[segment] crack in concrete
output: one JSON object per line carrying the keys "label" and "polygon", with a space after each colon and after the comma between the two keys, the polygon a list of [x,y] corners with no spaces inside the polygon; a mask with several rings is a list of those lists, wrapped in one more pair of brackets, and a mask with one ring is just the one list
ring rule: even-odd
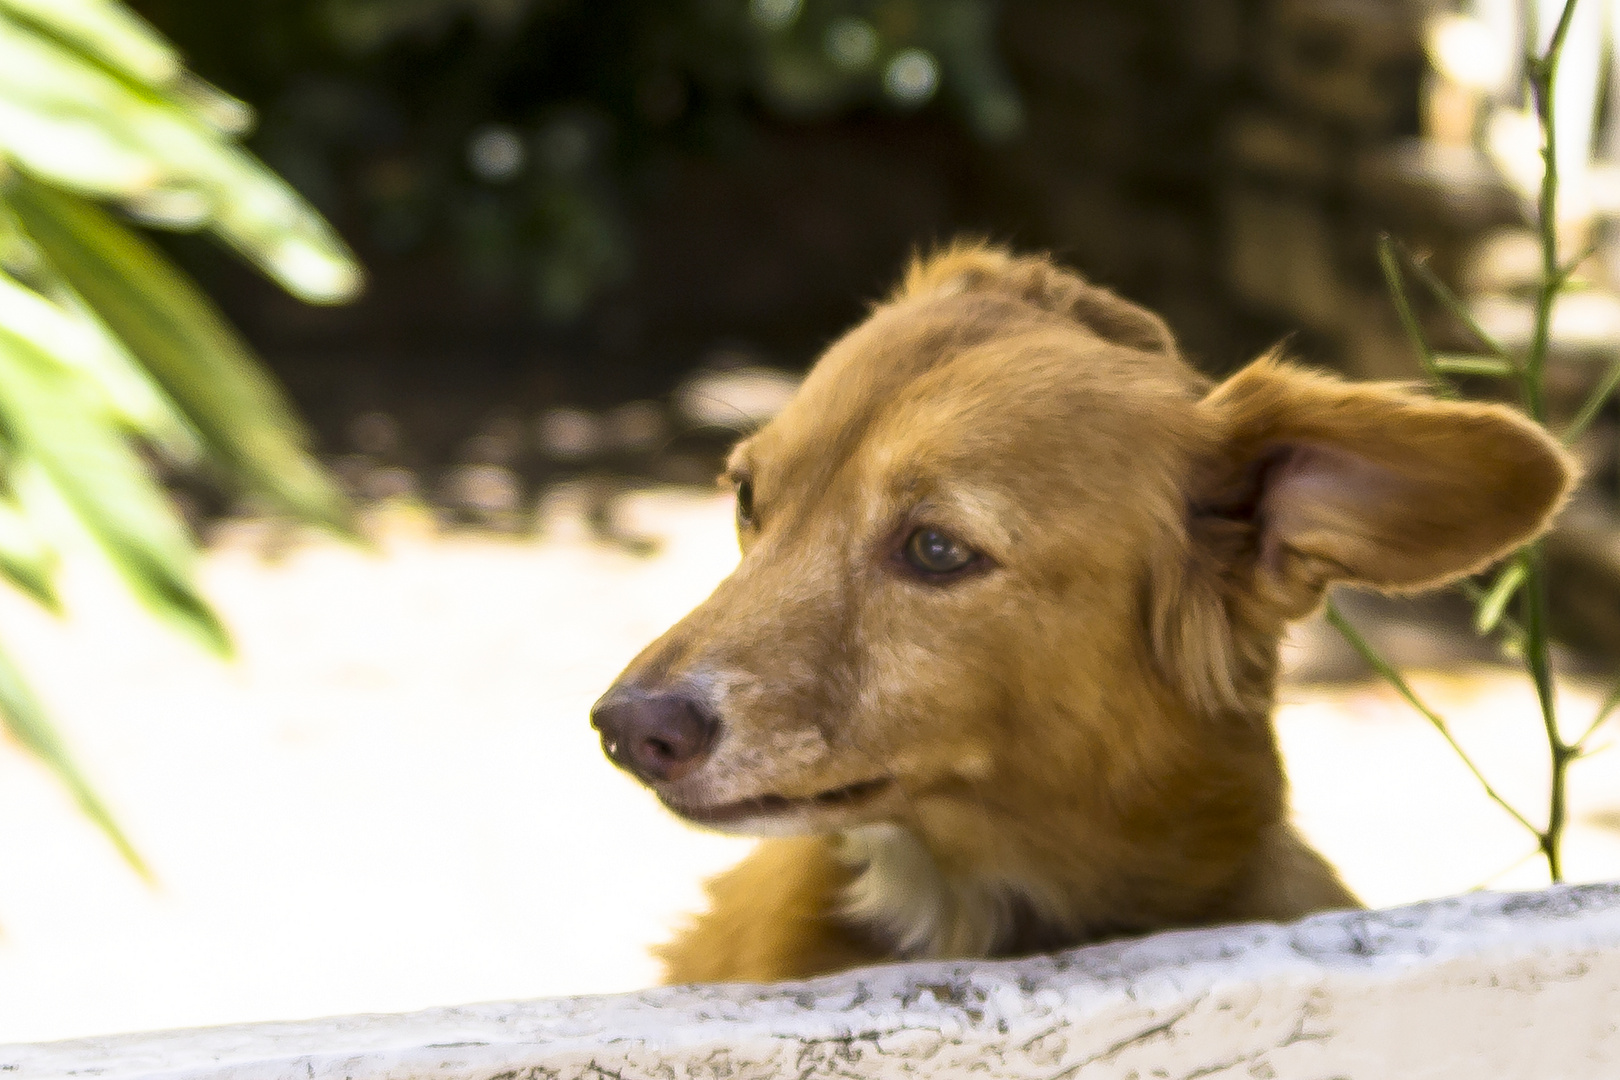
{"label": "crack in concrete", "polygon": [[1088,1065],[1111,1060],[1131,1047],[1149,1042],[1162,1036],[1171,1034],[1173,1028],[1198,1008],[1208,998],[1208,994],[1201,994],[1185,1007],[1165,1020],[1116,1042],[1106,1049],[1050,1075],[1046,1080],[1066,1080]]}

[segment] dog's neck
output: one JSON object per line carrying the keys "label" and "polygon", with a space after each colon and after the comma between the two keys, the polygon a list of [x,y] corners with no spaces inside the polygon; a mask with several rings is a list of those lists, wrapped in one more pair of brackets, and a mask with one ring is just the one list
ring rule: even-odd
{"label": "dog's neck", "polygon": [[[1175,735],[1143,746],[1098,746],[1091,759],[1096,775],[1077,785],[1065,771],[1037,793],[1026,781],[1036,770],[1022,767],[974,786],[972,811],[963,817],[960,799],[945,799],[931,806],[913,800],[913,820],[857,826],[839,834],[833,848],[852,874],[838,908],[842,920],[894,958],[1004,957],[1068,947],[1163,926],[1195,923],[1225,909],[1286,830],[1285,781],[1269,713],[1272,702],[1276,644],[1254,649],[1255,702],[1241,715],[1200,715],[1166,686],[1141,692],[1120,707],[1128,715],[1154,718]],[[1135,802],[1104,796],[1108,783],[1133,794]]]}
{"label": "dog's neck", "polygon": [[885,823],[860,826],[836,835],[833,853],[853,874],[836,909],[839,919],[890,958],[908,960],[1011,957],[1053,951],[1140,932],[1154,925],[1195,924],[1202,920],[1242,921],[1284,918],[1296,910],[1357,906],[1356,900],[1329,865],[1313,852],[1284,820],[1263,829],[1253,850],[1235,866],[1231,880],[1208,897],[1205,911],[1188,910],[1142,924],[1098,918],[1109,906],[1073,905],[1054,895],[1043,896],[1033,884],[947,871],[922,839],[906,826]]}
{"label": "dog's neck", "polygon": [[[1111,820],[1096,827],[1098,809],[1048,808],[1051,817],[1020,829],[997,829],[993,854],[985,836],[962,832],[957,821],[924,818],[908,824],[877,823],[850,828],[835,837],[832,849],[851,874],[837,908],[840,919],[891,957],[900,959],[997,958],[1061,949],[1162,926],[1198,923],[1230,909],[1232,916],[1270,917],[1264,905],[1236,900],[1265,861],[1286,858],[1296,842],[1287,824],[1282,771],[1267,727],[1222,733],[1231,744],[1243,733],[1258,743],[1252,755],[1239,755],[1224,783],[1199,775],[1189,797],[1170,818],[1125,841]],[[1233,813],[1231,792],[1243,793]]]}
{"label": "dog's neck", "polygon": [[838,856],[855,874],[844,891],[839,916],[894,958],[925,959],[1008,956],[1056,949],[1072,943],[1072,935],[1043,914],[1032,898],[1011,883],[946,873],[923,841],[907,827],[888,823],[860,826],[841,833],[835,846]]}

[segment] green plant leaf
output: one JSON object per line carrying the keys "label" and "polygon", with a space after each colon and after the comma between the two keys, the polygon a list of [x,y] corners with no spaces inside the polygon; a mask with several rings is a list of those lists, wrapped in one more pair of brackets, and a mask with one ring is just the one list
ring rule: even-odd
{"label": "green plant leaf", "polygon": [[107,0],[0,0],[0,12],[9,12],[39,26],[90,54],[129,79],[156,88],[172,83],[184,72],[179,54],[146,22],[122,4]]}
{"label": "green plant leaf", "polygon": [[1525,580],[1526,570],[1523,562],[1516,559],[1502,570],[1490,588],[1478,602],[1475,615],[1475,631],[1482,636],[1491,633],[1500,623],[1507,606]]}
{"label": "green plant leaf", "polygon": [[[225,630],[193,584],[195,547],[129,437],[182,462],[209,458],[288,513],[349,532],[348,504],[307,451],[307,435],[275,384],[201,292],[144,239],[74,192],[116,202],[136,219],[173,228],[208,228],[293,294],[319,304],[347,300],[361,287],[361,270],[340,238],[296,192],[233,141],[253,123],[251,108],[185,71],[179,55],[158,33],[118,0],[0,0],[0,577],[48,607],[60,606],[54,583],[56,553],[40,531],[54,525],[89,534],[143,604],[221,654],[231,649]],[[51,767],[139,873],[148,871],[70,759],[17,670],[0,654],[0,725]]]}
{"label": "green plant leaf", "polygon": [[[0,8],[0,154],[42,179],[97,197],[119,199],[135,214],[163,225],[190,228],[207,226],[295,295],[312,303],[334,303],[353,298],[363,280],[352,254],[320,216],[286,184],[199,114],[197,106],[127,81],[7,17]],[[189,102],[204,84],[184,82],[175,91]]]}
{"label": "green plant leaf", "polygon": [[29,50],[26,36],[0,17],[0,157],[9,158],[59,182],[80,189],[110,195],[133,195],[161,183],[163,171],[127,134],[105,120],[112,114],[97,115],[95,104],[70,110],[60,102],[38,100],[57,80],[48,79],[35,50]]}
{"label": "green plant leaf", "polygon": [[285,399],[244,343],[204,295],[153,247],[88,201],[47,188],[19,173],[6,194],[24,228],[57,270],[133,353],[181,410],[213,455],[249,485],[297,517],[352,535],[347,502],[307,450],[308,436]]}
{"label": "green plant leaf", "polygon": [[[85,377],[86,385],[101,389],[105,403],[121,425],[139,434],[176,461],[194,461],[201,449],[197,437],[162,390],[94,316],[80,305],[65,308],[0,271],[0,328],[23,338],[61,364],[74,369]],[[77,299],[64,285],[62,289],[70,305]]]}
{"label": "green plant leaf", "polygon": [[254,119],[251,107],[185,71],[179,53],[146,21],[117,0],[0,0],[0,16],[7,13],[131,82],[164,95],[225,134],[240,135],[251,129]]}
{"label": "green plant leaf", "polygon": [[92,394],[86,393],[78,376],[23,339],[0,328],[0,420],[19,454],[35,462],[135,593],[151,609],[217,652],[227,656],[232,649],[225,629],[191,583],[195,551],[161,493]]}
{"label": "green plant leaf", "polygon": [[1510,364],[1500,358],[1489,356],[1446,354],[1437,354],[1434,359],[1434,367],[1443,374],[1453,375],[1499,377],[1517,377],[1518,373]]}
{"label": "green plant leaf", "polygon": [[153,879],[150,869],[117,825],[106,807],[71,758],[47,717],[44,709],[4,650],[0,648],[0,722],[19,743],[38,757],[70,791],[82,810],[105,834],[132,868],[149,882]]}
{"label": "green plant leaf", "polygon": [[0,575],[51,612],[60,614],[62,607],[54,582],[58,561],[55,551],[41,539],[22,510],[8,498],[0,497]]}

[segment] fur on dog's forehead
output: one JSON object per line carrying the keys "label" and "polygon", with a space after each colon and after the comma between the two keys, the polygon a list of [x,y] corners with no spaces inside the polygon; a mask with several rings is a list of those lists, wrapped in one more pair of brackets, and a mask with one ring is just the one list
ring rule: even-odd
{"label": "fur on dog's forehead", "polygon": [[1156,455],[1141,442],[1150,432],[1159,448],[1174,450],[1191,422],[1192,408],[1206,390],[1206,381],[1171,351],[1146,351],[1107,340],[1076,318],[1002,292],[945,292],[891,301],[827,350],[784,413],[734,452],[732,470],[753,476],[760,501],[791,491],[813,492],[825,489],[860,448],[864,481],[916,486],[942,471],[960,479],[989,474],[1016,487],[1040,478],[1029,470],[1031,461],[1070,461],[1078,454],[1111,468],[1148,465]]}

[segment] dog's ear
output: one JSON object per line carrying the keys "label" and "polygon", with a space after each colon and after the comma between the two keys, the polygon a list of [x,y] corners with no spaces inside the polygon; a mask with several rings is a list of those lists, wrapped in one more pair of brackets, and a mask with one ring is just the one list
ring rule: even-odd
{"label": "dog's ear", "polygon": [[1203,429],[1187,489],[1186,545],[1154,560],[1149,576],[1151,631],[1158,666],[1189,703],[1206,715],[1264,716],[1269,704],[1281,625],[1316,608],[1330,582],[1347,581],[1393,591],[1436,585],[1480,568],[1542,530],[1573,484],[1573,461],[1543,430],[1503,405],[1436,401],[1395,385],[1351,384],[1266,357],[1217,386],[1196,406]]}
{"label": "dog's ear", "polygon": [[913,262],[896,296],[901,299],[933,294],[980,290],[1005,292],[1051,312],[1066,315],[1106,340],[1144,351],[1176,355],[1176,345],[1169,327],[1157,315],[1089,282],[1044,256],[1017,256],[986,243],[964,241]]}
{"label": "dog's ear", "polygon": [[1327,584],[1344,580],[1395,591],[1433,586],[1481,568],[1538,533],[1561,503],[1574,480],[1572,460],[1541,428],[1505,406],[1433,400],[1392,385],[1351,384],[1265,357],[1216,387],[1199,406],[1217,440],[1194,481],[1192,541],[1199,544],[1200,528],[1229,549],[1220,556],[1229,585],[1247,586],[1255,599],[1285,619],[1303,616],[1317,605]]}

